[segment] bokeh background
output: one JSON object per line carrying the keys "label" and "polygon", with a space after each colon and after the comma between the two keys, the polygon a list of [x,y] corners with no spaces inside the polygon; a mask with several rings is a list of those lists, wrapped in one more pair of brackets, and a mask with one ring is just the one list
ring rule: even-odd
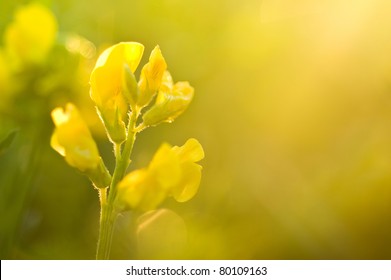
{"label": "bokeh background", "polygon": [[[106,47],[121,41],[138,41],[146,46],[143,63],[155,45],[159,44],[175,80],[188,80],[195,88],[195,98],[187,111],[173,123],[146,130],[137,137],[131,168],[145,167],[162,141],[181,146],[189,137],[198,138],[205,150],[203,177],[199,192],[190,202],[180,204],[168,199],[159,211],[136,220],[132,213],[123,214],[118,220],[111,257],[115,259],[139,258],[150,259],[391,259],[391,3],[387,0],[245,0],[191,1],[169,0],[103,0],[97,1],[39,0],[54,13],[59,27],[57,43],[43,68],[38,71],[30,69],[12,82],[17,94],[12,96],[0,86],[0,139],[9,139],[0,155],[0,253],[1,259],[94,259],[98,229],[99,207],[97,194],[87,179],[70,167],[49,145],[51,130],[50,110],[69,101],[77,103],[90,126],[104,158],[112,171],[114,161],[111,150],[88,95],[88,76],[99,53]],[[3,34],[18,7],[31,1],[0,0],[0,33]]]}

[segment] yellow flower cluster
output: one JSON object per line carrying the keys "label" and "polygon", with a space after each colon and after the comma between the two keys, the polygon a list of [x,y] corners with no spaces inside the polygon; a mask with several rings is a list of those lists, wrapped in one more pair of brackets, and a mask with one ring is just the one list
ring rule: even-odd
{"label": "yellow flower cluster", "polygon": [[[196,163],[204,157],[203,147],[196,139],[190,139],[181,147],[163,144],[158,150],[147,168],[136,170],[123,177],[129,161],[129,156],[136,134],[147,127],[156,125],[163,122],[171,122],[186,110],[194,95],[194,90],[188,82],[178,82],[174,84],[159,46],[154,47],[148,61],[141,70],[139,81],[137,81],[134,74],[141,60],[144,50],[144,45],[136,42],[123,42],[106,49],[99,57],[91,74],[90,81],[91,86],[90,95],[95,104],[110,140],[114,143],[116,151],[116,167],[112,178],[103,163],[96,146],[87,127],[81,118],[75,106],[67,103],[66,110],[57,107],[51,114],[56,127],[52,137],[51,145],[59,153],[64,156],[69,165],[77,168],[88,176],[98,188],[112,187],[116,190],[108,193],[113,195],[114,207],[117,211],[123,211],[129,209],[145,211],[156,208],[165,198],[171,196],[179,202],[183,202],[192,198],[197,191],[200,183],[202,167]],[[143,120],[138,122],[140,114]]]}
{"label": "yellow flower cluster", "polygon": [[[165,122],[171,123],[186,110],[194,95],[194,88],[187,82],[174,82],[167,68],[167,63],[158,45],[153,49],[146,64],[139,68],[139,78],[135,76],[144,52],[144,46],[136,42],[121,42],[106,49],[98,58],[90,76],[90,96],[94,103],[98,114],[114,147],[115,164],[112,176],[106,167],[88,127],[82,118],[76,106],[68,102],[64,108],[58,107],[51,111],[51,116],[55,126],[50,142],[51,147],[62,156],[70,166],[76,168],[90,179],[99,192],[101,207],[100,227],[97,249],[97,259],[107,259],[110,255],[110,248],[115,220],[119,213],[126,210],[145,211],[155,209],[168,197],[172,197],[179,202],[186,202],[195,195],[200,185],[202,168],[197,162],[204,158],[203,146],[195,139],[190,139],[182,146],[172,146],[168,144],[162,144],[147,167],[133,171],[126,175],[137,134],[147,128]],[[18,79],[26,72],[38,73],[46,72],[52,61],[56,61],[57,52],[52,51],[56,42],[58,25],[55,16],[44,6],[37,2],[20,7],[15,14],[13,20],[5,29],[3,40],[5,45],[0,46],[0,94],[8,93],[2,96],[3,101],[14,92],[14,79]],[[46,87],[53,89],[51,79],[36,82],[47,92]],[[65,47],[68,51],[79,49],[79,40],[75,44],[66,42]],[[56,48],[61,49],[63,43],[59,42]],[[25,85],[32,84],[29,77]],[[34,80],[42,78],[38,75]],[[15,86],[15,92],[20,90]]]}
{"label": "yellow flower cluster", "polygon": [[124,42],[115,45],[105,50],[99,58],[91,75],[90,83],[91,87],[90,95],[96,105],[102,120],[104,123],[109,136],[112,142],[117,143],[122,143],[126,138],[126,127],[125,125],[129,106],[132,112],[138,112],[142,109],[150,104],[157,93],[156,103],[145,113],[143,118],[145,127],[156,125],[162,122],[171,122],[185,110],[193,98],[194,90],[187,82],[179,82],[173,86],[172,77],[167,70],[167,65],[158,45],[153,50],[149,58],[149,62],[142,68],[140,78],[138,83],[134,75],[144,52],[144,46],[135,42]]}
{"label": "yellow flower cluster", "polygon": [[118,185],[117,202],[117,206],[121,209],[137,209],[143,211],[155,209],[167,196],[171,196],[179,202],[185,202],[192,198],[196,193],[200,184],[202,167],[197,162],[204,158],[204,152],[200,143],[195,139],[190,139],[181,147],[176,146],[172,147],[168,144],[162,144],[158,150],[147,168],[136,170],[128,174]]}

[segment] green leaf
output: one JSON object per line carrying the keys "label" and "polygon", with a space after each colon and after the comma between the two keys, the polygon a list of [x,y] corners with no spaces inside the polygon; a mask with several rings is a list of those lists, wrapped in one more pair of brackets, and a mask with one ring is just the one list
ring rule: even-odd
{"label": "green leaf", "polygon": [[15,137],[19,130],[15,129],[8,133],[8,134],[5,138],[0,141],[0,155],[2,155],[11,145]]}

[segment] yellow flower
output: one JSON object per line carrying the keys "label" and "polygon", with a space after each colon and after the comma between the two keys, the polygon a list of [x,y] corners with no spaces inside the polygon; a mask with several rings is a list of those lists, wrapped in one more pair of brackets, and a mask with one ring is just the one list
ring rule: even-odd
{"label": "yellow flower", "polygon": [[39,63],[43,61],[54,44],[57,34],[57,24],[55,16],[45,7],[37,3],[33,3],[25,6],[16,11],[13,22],[6,28],[4,35],[5,48],[11,57],[16,60],[16,65],[24,62],[31,63]]}
{"label": "yellow flower", "polygon": [[139,107],[143,107],[149,104],[153,97],[159,89],[162,82],[163,75],[167,68],[167,65],[159,47],[160,46],[156,46],[151,53],[148,63],[144,65],[144,66],[141,72],[139,83],[140,92],[138,97],[137,104]]}
{"label": "yellow flower", "polygon": [[56,127],[51,138],[51,143],[52,148],[62,155],[70,166],[77,168],[91,179],[96,187],[101,188],[107,187],[111,180],[111,177],[100,156],[95,142],[93,139],[87,126],[81,117],[76,107],[69,102],[66,106],[65,111],[61,108],[55,108],[51,114],[53,121]]}
{"label": "yellow flower", "polygon": [[100,159],[99,153],[95,142],[92,137],[88,128],[82,119],[76,107],[72,103],[67,103],[65,111],[61,108],[54,109],[51,114],[53,121],[56,127],[51,139],[51,147],[64,157],[68,164],[83,171],[96,168],[99,163]]}
{"label": "yellow flower", "polygon": [[127,116],[129,105],[128,107],[129,98],[128,94],[123,91],[124,83],[124,78],[125,72],[133,74],[137,67],[141,59],[144,49],[144,45],[134,42],[124,42],[115,45],[105,50],[99,57],[91,74],[90,81],[91,86],[90,95],[92,99],[95,103],[111,140],[116,143],[120,143],[124,141],[126,137],[125,122]]}
{"label": "yellow flower", "polygon": [[177,82],[175,85],[170,74],[167,70],[164,74],[162,84],[159,91],[155,104],[143,115],[143,122],[145,126],[153,126],[159,124],[163,122],[171,122],[185,111],[192,100],[194,95],[194,88],[190,86],[189,82]]}
{"label": "yellow flower", "polygon": [[172,147],[168,144],[162,144],[154,156],[148,168],[137,170],[130,173],[118,184],[117,205],[119,209],[137,209],[142,211],[146,211],[154,209],[163,202],[166,197],[172,196],[179,202],[185,202],[192,198],[196,193],[200,184],[202,167],[196,163],[204,157],[204,152],[200,143],[195,139],[190,139],[181,147],[176,146]]}

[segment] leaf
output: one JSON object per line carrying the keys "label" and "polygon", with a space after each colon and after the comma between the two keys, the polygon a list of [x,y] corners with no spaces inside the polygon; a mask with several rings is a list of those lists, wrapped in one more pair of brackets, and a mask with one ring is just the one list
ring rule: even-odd
{"label": "leaf", "polygon": [[11,145],[14,140],[15,137],[19,130],[15,129],[8,133],[8,134],[5,138],[0,141],[0,155],[2,155]]}

